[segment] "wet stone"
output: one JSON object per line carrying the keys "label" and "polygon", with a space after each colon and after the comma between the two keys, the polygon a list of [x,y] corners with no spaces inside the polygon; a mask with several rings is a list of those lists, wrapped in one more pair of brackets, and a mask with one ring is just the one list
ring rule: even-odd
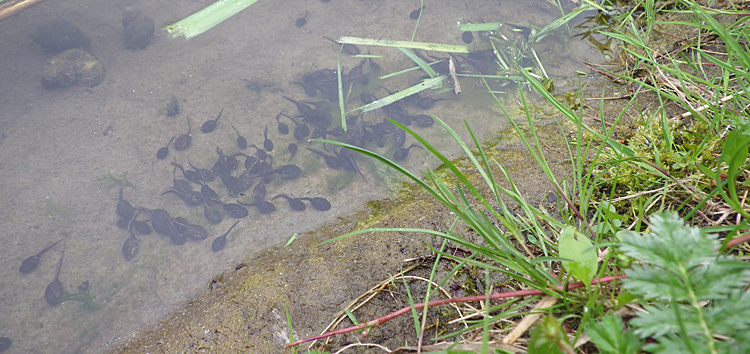
{"label": "wet stone", "polygon": [[146,48],[150,43],[153,37],[154,29],[155,25],[153,20],[138,10],[131,9],[125,12],[122,19],[123,31],[123,42],[126,49],[135,50]]}
{"label": "wet stone", "polygon": [[43,70],[41,83],[43,87],[49,90],[71,86],[78,86],[93,87],[98,85],[104,80],[106,73],[104,68],[98,59],[83,49],[77,48],[73,48],[65,51],[48,60]]}
{"label": "wet stone", "polygon": [[81,30],[75,24],[68,20],[57,18],[42,24],[37,27],[35,33],[31,35],[32,40],[41,47],[46,53],[57,54],[69,49],[78,48],[88,49],[89,42]]}

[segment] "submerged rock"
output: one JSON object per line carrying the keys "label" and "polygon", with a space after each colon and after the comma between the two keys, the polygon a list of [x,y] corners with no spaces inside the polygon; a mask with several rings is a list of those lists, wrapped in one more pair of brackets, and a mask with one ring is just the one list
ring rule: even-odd
{"label": "submerged rock", "polygon": [[69,49],[78,48],[88,49],[89,42],[81,30],[73,23],[67,20],[58,18],[49,21],[38,26],[35,32],[31,36],[32,40],[40,46],[46,53],[53,54],[58,54]]}
{"label": "submerged rock", "polygon": [[146,48],[150,43],[152,39],[155,25],[153,19],[148,17],[138,10],[130,9],[125,12],[122,19],[123,29],[123,40],[125,48],[133,50],[142,49]]}
{"label": "submerged rock", "polygon": [[93,55],[82,49],[77,48],[67,50],[52,58],[48,61],[43,71],[42,85],[48,89],[52,89],[76,85],[94,87],[103,81],[105,77],[105,71],[102,65]]}

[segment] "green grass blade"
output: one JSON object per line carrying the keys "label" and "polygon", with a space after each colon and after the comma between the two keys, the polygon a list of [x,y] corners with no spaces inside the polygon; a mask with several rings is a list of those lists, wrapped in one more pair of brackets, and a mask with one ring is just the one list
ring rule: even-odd
{"label": "green grass blade", "polygon": [[341,126],[345,133],[347,130],[346,113],[345,109],[343,93],[342,72],[341,63],[340,59],[343,48],[343,44],[342,44],[337,55],[337,77],[338,97],[338,101],[340,113]]}
{"label": "green grass blade", "polygon": [[414,53],[402,47],[398,47],[398,49],[413,61],[426,73],[432,78],[436,77],[437,73],[423,60]]}
{"label": "green grass blade", "polygon": [[499,29],[502,24],[501,22],[496,22],[494,23],[476,23],[462,24],[457,26],[458,29],[463,32],[472,31],[470,32],[483,31],[495,31]]}
{"label": "green grass blade", "polygon": [[258,0],[219,0],[199,11],[173,24],[163,27],[174,39],[182,35],[188,40],[210,29],[256,2]]}
{"label": "green grass blade", "polygon": [[387,47],[399,47],[413,49],[419,49],[438,52],[461,53],[469,53],[467,46],[435,43],[420,42],[402,41],[379,39],[371,39],[352,37],[341,37],[337,42],[344,44],[365,45]]}
{"label": "green grass blade", "polygon": [[443,76],[439,76],[425,80],[423,82],[375,101],[357,108],[347,113],[352,113],[357,111],[366,112],[374,110],[388,105],[399,100],[411,95],[440,85],[445,77]]}

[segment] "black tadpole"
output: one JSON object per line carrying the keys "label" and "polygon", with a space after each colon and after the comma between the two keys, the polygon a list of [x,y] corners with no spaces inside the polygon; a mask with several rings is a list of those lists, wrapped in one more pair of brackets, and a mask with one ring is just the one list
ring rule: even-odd
{"label": "black tadpole", "polygon": [[211,247],[213,252],[217,252],[223,249],[226,243],[226,238],[227,236],[239,222],[240,221],[237,221],[229,228],[227,232],[222,235],[218,237],[212,242],[212,246]]}
{"label": "black tadpole", "polygon": [[317,210],[322,211],[326,211],[330,210],[331,206],[330,202],[324,198],[320,197],[313,197],[311,198],[300,198],[298,199],[309,201],[313,207]]}
{"label": "black tadpole", "polygon": [[160,148],[156,153],[156,157],[158,160],[162,160],[166,158],[168,154],[169,150],[168,148],[169,146],[175,138],[174,135],[169,141],[166,146]]}
{"label": "black tadpole", "polygon": [[232,125],[232,127],[236,133],[237,135],[237,140],[236,140],[238,147],[242,150],[246,149],[248,145],[247,139],[240,135],[236,128]]}
{"label": "black tadpole", "polygon": [[173,146],[175,150],[179,151],[183,151],[190,147],[192,141],[191,132],[191,126],[190,121],[186,116],[186,118],[188,125],[188,132],[185,134],[181,135],[178,137],[176,139]]}
{"label": "black tadpole", "polygon": [[280,134],[285,135],[287,135],[289,132],[289,126],[279,120],[279,116],[280,118],[282,115],[281,111],[275,118],[277,122],[278,123],[277,128]]}
{"label": "black tadpole", "polygon": [[216,127],[219,119],[221,118],[223,111],[224,108],[222,108],[215,119],[204,122],[201,126],[201,131],[204,133],[209,133],[215,130]]}
{"label": "black tadpole", "polygon": [[422,147],[416,144],[411,144],[410,146],[406,148],[402,147],[396,150],[393,155],[393,160],[396,161],[401,161],[405,159],[408,155],[410,149],[415,147],[422,148]]}
{"label": "black tadpole", "polygon": [[303,27],[306,23],[306,18],[309,13],[310,12],[306,11],[303,17],[298,18],[295,22],[295,26],[298,28],[299,28]]}
{"label": "black tadpole", "polygon": [[25,274],[29,273],[37,268],[40,263],[41,256],[47,251],[53,247],[57,244],[63,240],[60,240],[56,242],[45,248],[38,253],[23,260],[21,265],[19,269],[20,272]]}
{"label": "black tadpole", "polygon": [[264,144],[264,149],[268,152],[272,152],[274,148],[274,144],[273,144],[272,140],[268,139],[267,135],[268,131],[267,125],[264,130],[264,141],[263,146]]}
{"label": "black tadpole", "polygon": [[52,306],[59,305],[64,295],[64,289],[63,285],[59,280],[59,275],[63,258],[62,254],[55,273],[54,280],[50,283],[49,283],[45,291],[45,299],[48,304]]}
{"label": "black tadpole", "polygon": [[281,197],[285,198],[289,204],[290,208],[295,211],[303,211],[307,208],[306,207],[302,200],[298,198],[291,197],[284,194],[280,194],[276,196],[271,199],[274,200]]}
{"label": "black tadpole", "polygon": [[288,151],[290,154],[288,161],[292,159],[295,155],[298,149],[298,146],[294,143],[290,143],[288,146]]}

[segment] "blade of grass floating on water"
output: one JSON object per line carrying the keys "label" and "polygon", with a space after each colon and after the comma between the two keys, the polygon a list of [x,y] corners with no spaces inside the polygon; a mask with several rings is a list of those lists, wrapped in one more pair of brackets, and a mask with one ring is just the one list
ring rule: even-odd
{"label": "blade of grass floating on water", "polygon": [[[392,77],[396,76],[413,71],[421,69],[418,67],[413,67],[406,69],[378,77],[379,79],[383,80]],[[446,59],[442,59],[430,63],[427,65],[431,66],[441,62]]]}
{"label": "blade of grass floating on water", "polygon": [[534,57],[537,62],[537,64],[542,72],[543,75],[545,79],[549,79],[549,77],[546,72],[540,60],[539,59],[537,54],[534,48],[531,48],[532,53]]}
{"label": "blade of grass floating on water", "polygon": [[399,100],[418,92],[420,92],[438,85],[444,80],[444,76],[439,76],[434,78],[428,79],[418,84],[408,88],[362,106],[349,112],[349,113],[357,111],[365,112],[374,110],[388,105]]}
{"label": "blade of grass floating on water", "polygon": [[493,51],[497,59],[498,64],[503,70],[507,72],[510,71],[510,68],[508,64],[507,64],[502,56],[496,47],[494,41],[489,41],[493,48]]}
{"label": "blade of grass floating on water", "polygon": [[478,23],[474,24],[474,23],[458,25],[458,29],[463,32],[472,31],[472,32],[477,31],[497,31],[502,24],[503,23],[497,22],[493,23]]}
{"label": "blade of grass floating on water", "polygon": [[219,0],[199,11],[173,24],[169,25],[163,28],[174,38],[184,36],[188,40],[208,30],[251,5],[259,0]]}
{"label": "blade of grass floating on water", "polygon": [[343,44],[342,44],[339,51],[337,55],[337,74],[338,96],[338,100],[341,117],[341,127],[345,133],[347,131],[346,114],[344,104],[343,93],[341,61],[340,62],[341,53],[343,48]]}
{"label": "blade of grass floating on water", "polygon": [[366,45],[388,47],[400,47],[414,49],[420,49],[440,52],[463,53],[468,53],[468,49],[467,46],[422,42],[400,41],[380,39],[370,39],[354,37],[342,37],[336,42],[343,44]]}
{"label": "blade of grass floating on water", "polygon": [[353,55],[354,58],[369,58],[380,59],[384,57],[381,55],[363,54]]}
{"label": "blade of grass floating on water", "polygon": [[503,80],[520,81],[524,81],[526,80],[522,77],[518,76],[504,75],[488,75],[468,74],[456,74],[457,77],[470,77],[477,78],[494,79]]}
{"label": "blade of grass floating on water", "polygon": [[397,48],[402,52],[419,66],[426,73],[432,78],[436,77],[437,73],[422,59],[414,53],[408,50],[401,47]]}
{"label": "blade of grass floating on water", "polygon": [[418,16],[413,32],[411,37],[411,41],[415,41],[414,40],[416,36],[416,33],[420,23],[421,23],[421,18],[423,13],[424,5],[424,1],[422,0],[420,0],[419,16]]}
{"label": "blade of grass floating on water", "polygon": [[562,16],[546,26],[537,32],[532,32],[528,42],[538,42],[545,37],[552,31],[553,31],[561,26],[565,25],[571,20],[584,11],[587,11],[591,9],[588,4],[584,4],[577,9],[569,13]]}

